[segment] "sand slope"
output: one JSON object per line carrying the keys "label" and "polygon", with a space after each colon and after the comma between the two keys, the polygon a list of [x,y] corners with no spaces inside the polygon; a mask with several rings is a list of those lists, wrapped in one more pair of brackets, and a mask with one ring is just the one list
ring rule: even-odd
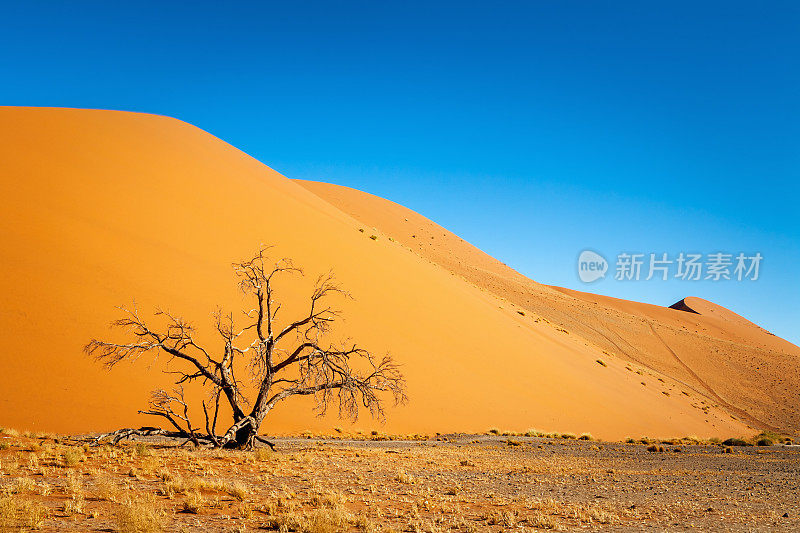
{"label": "sand slope", "polygon": [[[0,108],[0,149],[2,156],[0,231],[2,238],[0,341],[0,426],[71,432],[107,429],[153,422],[137,414],[152,387],[167,383],[167,376],[147,359],[106,372],[80,352],[92,336],[111,335],[105,325],[116,316],[113,306],[136,300],[144,314],[159,303],[195,322],[208,346],[219,347],[210,331],[210,313],[218,304],[237,311],[243,305],[228,266],[263,242],[273,243],[277,254],[294,258],[313,277],[332,268],[355,299],[342,305],[346,318],[335,334],[352,337],[377,352],[388,351],[404,365],[411,401],[407,406],[389,410],[385,427],[362,417],[361,427],[394,432],[481,431],[493,426],[516,430],[533,427],[619,438],[631,435],[732,435],[752,431],[722,409],[696,407],[706,400],[701,386],[680,394],[682,386],[653,367],[627,370],[625,354],[603,354],[604,345],[560,326],[558,321],[528,307],[478,283],[389,236],[391,230],[362,233],[363,221],[213,136],[176,119],[133,113],[45,108]],[[339,421],[315,418],[302,400],[277,408],[264,429],[268,432],[329,429]],[[497,271],[498,282],[519,284],[592,310],[579,299]],[[289,311],[303,303],[308,281],[287,283],[283,295]],[[494,268],[490,259],[456,258],[478,270]],[[605,368],[594,361],[600,357],[608,362]],[[690,313],[665,310],[681,317]]]}
{"label": "sand slope", "polygon": [[381,230],[420,255],[474,284],[564,329],[617,358],[673,378],[686,389],[707,396],[713,405],[719,405],[735,416],[759,427],[792,431],[800,430],[800,397],[796,392],[800,387],[800,349],[729,310],[700,298],[688,297],[668,308],[542,285],[530,280],[424,217],[395,203],[354,189],[317,182],[297,181],[302,185],[359,220],[366,226]]}

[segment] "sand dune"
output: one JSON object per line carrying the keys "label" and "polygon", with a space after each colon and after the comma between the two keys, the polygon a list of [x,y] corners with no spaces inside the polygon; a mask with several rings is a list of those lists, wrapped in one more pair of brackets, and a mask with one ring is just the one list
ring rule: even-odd
{"label": "sand dune", "polygon": [[[589,295],[576,295],[531,282],[415,213],[357,191],[346,190],[354,208],[324,194],[325,187],[293,182],[226,143],[186,123],[165,117],[123,112],[34,108],[0,108],[0,147],[3,163],[0,222],[3,250],[0,321],[0,426],[78,433],[153,422],[135,412],[145,404],[149,390],[169,380],[149,358],[107,373],[80,351],[91,336],[110,335],[105,325],[116,316],[113,306],[136,300],[143,313],[161,304],[195,322],[202,342],[215,346],[209,313],[219,305],[236,311],[243,305],[230,270],[230,262],[245,257],[262,242],[274,244],[277,255],[291,257],[313,277],[331,269],[355,298],[341,304],[346,318],[334,335],[352,337],[377,352],[389,351],[401,363],[408,382],[409,405],[389,410],[385,427],[363,416],[358,427],[394,432],[483,431],[490,427],[588,432],[600,437],[749,434],[753,420],[731,418],[732,407],[771,424],[794,419],[798,406],[785,402],[791,414],[769,416],[772,396],[785,388],[766,386],[762,374],[744,366],[747,357],[762,365],[785,356],[784,366],[798,372],[796,353],[784,350],[780,340],[732,326],[723,319],[630,302],[613,304]],[[341,421],[313,416],[302,400],[278,408],[263,427],[269,433],[329,429]],[[288,282],[282,294],[290,312],[303,304],[310,280]],[[732,368],[726,368],[729,386],[715,365],[724,355]],[[416,247],[423,236],[432,243]],[[636,340],[644,330],[648,341]]]}
{"label": "sand dune", "polygon": [[424,217],[395,203],[354,189],[319,182],[297,181],[368,226],[384,232],[422,256],[473,284],[553,323],[617,358],[670,377],[687,390],[709,397],[712,404],[721,406],[734,416],[758,427],[797,432],[800,427],[800,398],[794,393],[800,386],[800,348],[772,334],[733,312],[701,298],[687,297],[669,308],[543,285],[532,281]]}

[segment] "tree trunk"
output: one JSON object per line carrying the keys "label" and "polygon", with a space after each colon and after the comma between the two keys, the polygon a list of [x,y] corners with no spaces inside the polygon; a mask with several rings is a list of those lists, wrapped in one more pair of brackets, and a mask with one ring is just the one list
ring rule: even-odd
{"label": "tree trunk", "polygon": [[224,448],[233,449],[252,449],[255,445],[257,433],[257,428],[255,428],[249,424],[237,430],[233,439],[225,444]]}

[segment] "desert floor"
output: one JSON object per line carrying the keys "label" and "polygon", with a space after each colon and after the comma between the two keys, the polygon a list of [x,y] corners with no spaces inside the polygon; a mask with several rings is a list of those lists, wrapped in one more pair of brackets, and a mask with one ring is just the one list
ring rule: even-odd
{"label": "desert floor", "polygon": [[47,531],[243,531],[273,530],[318,532],[337,531],[422,531],[643,530],[707,530],[711,531],[800,530],[800,446],[736,447],[690,443],[608,443],[562,438],[537,438],[495,435],[442,435],[414,440],[388,440],[383,436],[275,438],[276,453],[265,448],[247,452],[184,448],[165,441],[125,442],[117,446],[92,446],[76,438],[26,434],[6,430],[0,437],[0,531],[34,528]]}

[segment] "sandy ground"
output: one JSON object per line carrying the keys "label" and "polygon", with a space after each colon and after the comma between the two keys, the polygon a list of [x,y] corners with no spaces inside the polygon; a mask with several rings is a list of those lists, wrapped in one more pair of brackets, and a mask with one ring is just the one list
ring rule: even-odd
{"label": "sandy ground", "polygon": [[506,437],[498,435],[445,435],[415,440],[382,440],[385,436],[362,435],[357,438],[276,438],[276,453],[267,449],[245,452],[181,449],[161,441],[126,443],[117,447],[90,447],[70,438],[0,435],[0,531],[27,525],[50,531],[227,531],[276,530],[317,532],[344,531],[516,531],[535,530],[796,531],[800,526],[800,446],[726,448],[719,445],[661,444],[662,451],[649,451],[646,444],[619,444],[559,438]]}

